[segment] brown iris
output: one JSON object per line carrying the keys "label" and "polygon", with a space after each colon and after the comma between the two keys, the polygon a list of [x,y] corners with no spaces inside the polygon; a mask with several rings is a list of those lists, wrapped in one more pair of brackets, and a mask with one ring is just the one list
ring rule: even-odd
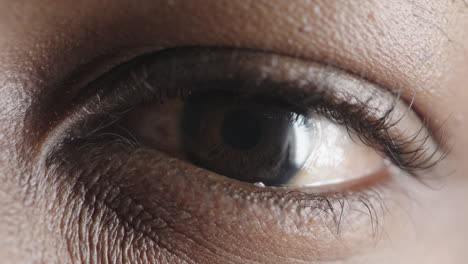
{"label": "brown iris", "polygon": [[301,164],[297,164],[294,155],[297,144],[293,128],[296,114],[265,100],[249,99],[219,92],[217,93],[205,93],[192,95],[185,101],[181,126],[183,147],[189,160],[199,166],[237,180],[251,183],[260,182],[270,185],[277,185],[286,184],[297,172]]}

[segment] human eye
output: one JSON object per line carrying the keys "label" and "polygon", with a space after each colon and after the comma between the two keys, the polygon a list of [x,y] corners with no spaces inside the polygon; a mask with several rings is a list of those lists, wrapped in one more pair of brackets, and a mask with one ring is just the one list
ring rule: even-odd
{"label": "human eye", "polygon": [[[116,69],[89,87],[76,104],[76,112],[61,145],[50,160],[60,168],[70,166],[81,175],[94,183],[106,177],[105,184],[119,186],[118,195],[129,195],[133,203],[141,203],[146,208],[162,202],[172,209],[157,212],[179,219],[179,213],[187,211],[209,222],[203,217],[216,211],[214,218],[230,214],[222,209],[236,208],[237,216],[245,214],[242,223],[248,222],[250,213],[256,208],[269,217],[257,219],[263,224],[273,221],[272,232],[285,232],[293,222],[303,237],[312,228],[315,239],[325,247],[336,236],[317,231],[321,225],[331,229],[331,223],[337,224],[336,231],[341,230],[342,222],[350,222],[351,230],[365,230],[375,236],[377,211],[391,190],[385,184],[397,182],[402,177],[420,180],[426,170],[435,165],[444,156],[436,139],[412,108],[412,101],[403,99],[399,91],[386,90],[357,76],[327,65],[291,57],[249,50],[214,48],[179,48],[162,51],[135,60]],[[136,216],[127,214],[120,203],[112,206],[132,227],[146,229],[134,223]],[[370,220],[358,220],[357,214],[361,214]],[[101,176],[95,178],[96,170]],[[341,220],[346,217],[354,220]]]}

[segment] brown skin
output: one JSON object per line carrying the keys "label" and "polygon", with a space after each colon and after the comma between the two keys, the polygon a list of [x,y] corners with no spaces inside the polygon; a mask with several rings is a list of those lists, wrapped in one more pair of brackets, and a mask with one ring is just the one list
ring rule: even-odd
{"label": "brown skin", "polygon": [[[245,1],[215,0],[131,1],[55,1],[5,1],[0,1],[0,178],[0,258],[3,263],[312,263],[316,261],[350,263],[464,263],[468,257],[468,206],[468,180],[466,176],[468,151],[467,117],[468,51],[468,9],[463,1],[424,0],[420,1],[395,0],[387,1],[374,0],[358,1],[335,0],[301,1],[277,0]],[[94,175],[65,166],[52,170],[44,161],[60,132],[58,128],[71,113],[70,101],[78,90],[113,67],[136,56],[173,46],[226,46],[268,51],[333,65],[365,77],[387,89],[401,89],[406,100],[416,93],[415,109],[423,118],[427,118],[432,129],[443,126],[443,147],[451,150],[445,160],[426,174],[437,182],[436,187],[429,188],[413,182],[405,186],[404,194],[399,191],[403,182],[389,184],[394,188],[383,198],[394,202],[387,210],[379,239],[349,227],[337,238],[312,219],[302,221],[296,232],[287,232],[287,228],[301,221],[292,213],[281,226],[267,222],[279,214],[277,208],[261,204],[256,206],[249,200],[233,201],[212,190],[225,190],[233,183],[186,165],[173,165],[168,162],[156,165],[162,154],[150,152],[137,153],[130,157],[116,156],[111,163],[87,161],[85,157],[65,152],[78,167],[90,166],[97,170]],[[141,208],[149,223],[141,227],[121,208]],[[120,162],[137,169],[131,172],[118,172],[110,179],[101,176],[106,169],[119,167]],[[119,198],[110,202],[106,198],[112,184],[119,187]],[[202,198],[208,201],[204,208],[197,201]],[[88,184],[96,176],[99,184]],[[103,149],[105,155],[113,152]]]}

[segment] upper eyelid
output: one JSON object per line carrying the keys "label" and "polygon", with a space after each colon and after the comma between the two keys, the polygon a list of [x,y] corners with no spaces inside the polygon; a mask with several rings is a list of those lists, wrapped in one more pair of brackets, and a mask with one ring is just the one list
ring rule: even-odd
{"label": "upper eyelid", "polygon": [[[316,62],[269,52],[243,49],[187,47],[189,48],[172,49],[162,54],[176,57],[171,60],[166,60],[157,54],[146,58],[139,69],[131,72],[132,81],[136,85],[149,89],[159,89],[157,82],[151,82],[152,76],[157,80],[167,79],[164,75],[169,73],[171,79],[185,77],[181,75],[190,75],[188,82],[196,81],[193,77],[201,76],[205,79],[218,78],[236,80],[236,77],[245,78],[245,82],[238,83],[240,87],[235,88],[248,95],[252,88],[258,89],[253,93],[262,94],[261,86],[270,86],[266,91],[280,97],[282,92],[292,90],[299,95],[296,99],[301,101],[305,94],[311,100],[328,95],[328,90],[335,90],[338,86],[340,91],[333,96],[339,96],[341,100],[353,100],[360,103],[366,102],[366,108],[384,112],[389,108],[382,107],[382,103],[379,99],[397,98],[396,102],[403,98],[401,90],[393,91],[385,88],[362,77],[331,65],[326,65]],[[177,66],[183,70],[166,70],[168,66],[164,64],[172,63],[178,60]],[[410,100],[408,111],[413,109],[414,101]],[[215,58],[211,62],[209,58],[212,53]],[[199,70],[206,65],[208,70]],[[188,66],[184,64],[186,60],[190,61]],[[168,89],[167,94],[175,92]],[[295,100],[292,104],[299,104]],[[228,61],[225,57],[231,57]]]}
{"label": "upper eyelid", "polygon": [[[101,101],[101,96],[108,93],[105,88],[114,84],[122,86],[122,82],[128,82],[124,85],[133,85],[137,84],[151,89],[152,84],[148,82],[148,74],[149,64],[158,64],[161,55],[165,55],[180,51],[189,53],[206,52],[207,50],[214,52],[226,52],[232,54],[253,54],[257,57],[273,57],[268,66],[276,72],[267,77],[277,76],[278,68],[276,63],[278,60],[287,61],[291,64],[303,64],[294,70],[283,67],[282,71],[294,76],[288,76],[288,84],[297,87],[302,85],[327,90],[329,78],[339,76],[332,81],[344,81],[347,85],[347,89],[356,89],[363,91],[370,90],[365,87],[373,87],[372,91],[387,90],[378,85],[370,82],[362,77],[336,67],[329,65],[324,65],[314,61],[310,61],[297,57],[291,57],[271,52],[243,49],[190,47],[183,47],[181,48],[172,48],[158,51],[154,53],[141,55],[123,64],[117,66],[111,69],[92,82],[76,96],[74,101],[69,104],[74,108],[70,112],[76,115],[84,108],[86,112],[97,107],[102,108]],[[263,75],[262,68],[267,65],[263,62],[263,66],[259,67],[255,65],[261,61],[249,61],[250,67],[244,74],[248,71],[249,78],[253,79]],[[316,71],[318,68],[322,73],[305,73],[296,70],[301,68]],[[287,91],[286,83],[277,80],[281,85],[277,87]],[[243,64],[235,62],[235,68]],[[352,87],[348,86],[352,82],[356,83]],[[131,77],[131,81],[129,84],[127,76]],[[362,80],[358,83],[354,82],[359,79]],[[90,102],[88,97],[94,97]],[[168,70],[163,68],[163,72]],[[135,70],[136,67],[141,70]],[[352,94],[349,90],[348,94]],[[356,90],[355,93],[359,94]]]}
{"label": "upper eyelid", "polygon": [[[114,88],[110,89],[102,89],[103,87],[124,86],[121,97],[125,97],[124,93],[132,93],[135,84],[151,90],[152,84],[148,78],[154,76],[158,79],[163,72],[172,72],[166,68],[168,61],[160,58],[169,57],[180,52],[180,59],[191,54],[200,59],[204,54],[212,52],[216,56],[223,52],[232,57],[233,67],[238,67],[244,64],[233,59],[242,59],[249,65],[243,74],[248,74],[250,79],[254,79],[266,74],[263,79],[283,77],[288,80],[284,82],[280,79],[275,81],[280,85],[278,89],[288,90],[287,84],[297,87],[303,85],[307,88],[314,87],[316,91],[321,89],[326,93],[331,78],[334,83],[341,81],[347,86],[343,91],[354,89],[354,94],[358,94],[377,92],[382,94],[386,93],[385,89],[363,79],[359,80],[357,76],[331,66],[296,58],[260,51],[239,49],[191,47],[165,50],[138,58],[116,68],[100,78],[87,88],[87,94],[82,94],[82,102],[78,101],[76,105],[77,110],[72,112],[77,118],[81,115],[103,112],[110,112],[114,106],[107,106],[100,100],[109,94],[116,92]],[[121,103],[131,105],[136,103],[127,98]],[[154,69],[153,65],[158,65],[160,71]],[[86,100],[88,96],[94,97],[91,101]],[[277,63],[289,64],[289,68]],[[352,94],[351,90],[344,94]],[[147,72],[153,71],[154,75]],[[135,81],[141,81],[138,85]],[[140,88],[140,92],[146,90]],[[202,56],[196,55],[201,52]],[[310,90],[305,92],[310,94]]]}
{"label": "upper eyelid", "polygon": [[[331,64],[323,63],[319,61],[312,61],[306,58],[296,56],[292,57],[285,53],[273,52],[262,50],[222,47],[224,48],[214,47],[209,47],[207,48],[198,46],[194,47],[186,46],[188,47],[180,47],[162,48],[154,50],[148,49],[151,51],[138,55],[129,57],[130,59],[120,64],[118,64],[108,68],[100,74],[87,74],[87,76],[98,76],[91,81],[84,83],[86,85],[78,90],[69,105],[80,107],[87,98],[102,88],[102,83],[105,83],[109,77],[114,80],[116,71],[119,71],[123,74],[127,73],[125,69],[147,62],[151,61],[163,54],[179,50],[193,51],[202,50],[211,50],[215,52],[224,51],[230,52],[230,51],[234,50],[238,53],[243,53],[262,54],[266,56],[271,56],[280,58],[286,58],[291,61],[289,62],[316,65],[320,68],[326,68],[329,75],[331,75],[335,73],[339,75],[347,75],[355,79],[359,79],[368,86],[373,86],[391,92],[398,92],[405,101],[409,102],[414,98],[410,95],[406,101],[405,92],[403,92],[403,88],[396,90],[389,89],[372,80],[367,79],[365,75],[357,74],[352,71],[342,68],[337,67]],[[77,79],[80,75],[80,71],[77,71],[77,74],[73,74],[69,79]],[[141,75],[136,77],[141,79]],[[317,86],[317,81],[314,85]],[[315,78],[317,76],[311,75]],[[301,82],[305,80],[298,80]]]}

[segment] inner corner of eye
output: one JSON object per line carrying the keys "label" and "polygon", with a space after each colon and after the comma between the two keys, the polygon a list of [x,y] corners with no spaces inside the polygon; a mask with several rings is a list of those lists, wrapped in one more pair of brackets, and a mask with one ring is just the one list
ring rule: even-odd
{"label": "inner corner of eye", "polygon": [[239,181],[267,186],[321,186],[352,181],[371,175],[383,168],[384,160],[375,150],[355,140],[345,127],[315,113],[305,115],[294,113],[280,105],[249,100],[243,101],[228,94],[212,93],[205,93],[173,98],[162,104],[150,104],[129,113],[122,123],[125,131],[144,145],[158,150],[223,176]]}

